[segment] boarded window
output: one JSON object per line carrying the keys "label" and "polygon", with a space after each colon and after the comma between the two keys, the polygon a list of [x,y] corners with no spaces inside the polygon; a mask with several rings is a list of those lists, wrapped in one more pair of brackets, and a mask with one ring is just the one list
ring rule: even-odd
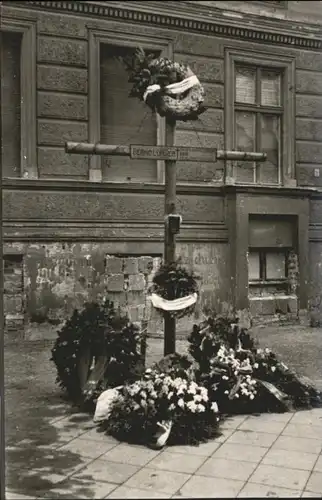
{"label": "boarded window", "polygon": [[14,33],[5,31],[1,33],[1,99],[1,124],[2,128],[1,141],[1,145],[2,167],[3,177],[20,177],[21,173],[21,78],[20,74],[21,62],[20,64],[22,36],[20,33]]}
{"label": "boarded window", "polygon": [[238,162],[235,166],[235,173],[237,181],[246,183],[277,184],[281,182],[281,123],[283,112],[283,106],[281,90],[282,86],[282,73],[274,70],[257,67],[235,65],[235,118],[234,122],[235,130],[235,149],[242,151],[250,151],[263,152],[267,154],[267,160],[259,164],[252,162]]}
{"label": "boarded window", "polygon": [[[128,83],[128,75],[123,64],[118,57],[127,55],[131,49],[113,46],[106,44],[100,44],[100,73],[101,99],[100,103],[101,127],[101,142],[106,144],[125,145],[133,144],[152,145],[157,145],[157,126],[156,115],[142,102],[137,98],[129,98],[129,93],[133,84]],[[119,182],[136,181],[157,182],[157,162],[152,160],[132,160],[128,157],[102,157],[102,176],[104,181],[115,181]]]}

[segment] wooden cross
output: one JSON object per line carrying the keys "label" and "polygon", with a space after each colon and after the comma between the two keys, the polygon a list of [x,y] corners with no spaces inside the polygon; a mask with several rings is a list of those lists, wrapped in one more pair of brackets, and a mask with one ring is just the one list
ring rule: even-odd
{"label": "wooden cross", "polygon": [[[266,157],[266,153],[218,150],[214,148],[184,147],[174,146],[175,128],[175,122],[166,120],[166,146],[129,145],[131,146],[67,142],[65,146],[66,153],[77,154],[82,154],[114,156],[129,156],[133,159],[146,159],[165,160],[165,214],[164,259],[165,265],[175,261],[176,253],[176,243],[175,236],[179,228],[173,231],[169,225],[169,216],[176,214],[176,161],[194,161],[215,163],[217,159],[228,160],[237,160],[259,162],[265,161]],[[164,318],[164,355],[175,353],[176,343],[176,320],[169,313],[165,313]]]}

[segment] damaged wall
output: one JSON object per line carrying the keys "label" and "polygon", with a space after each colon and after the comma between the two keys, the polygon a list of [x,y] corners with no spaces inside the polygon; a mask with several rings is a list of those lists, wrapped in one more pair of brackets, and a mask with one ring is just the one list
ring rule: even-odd
{"label": "damaged wall", "polygon": [[[148,331],[150,335],[163,335],[163,325],[160,317],[152,307],[147,299],[147,291],[151,284],[153,274],[158,267],[162,254],[146,255],[111,255],[105,243],[39,243],[25,244],[13,243],[5,245],[5,257],[16,256],[16,261],[21,255],[22,261],[23,288],[21,302],[23,306],[22,314],[25,324],[25,332],[18,329],[18,337],[35,338],[35,330],[43,324],[41,337],[53,336],[53,329],[46,330],[45,325],[58,325],[71,315],[75,308],[80,309],[86,301],[100,300],[105,297],[110,298],[123,314],[127,314],[133,323],[148,320]],[[193,269],[200,278],[201,293],[199,303],[194,316],[179,320],[177,325],[178,335],[186,335],[190,332],[193,322],[202,316],[202,310],[220,311],[228,307],[227,289],[224,285],[228,278],[228,270],[224,256],[227,250],[225,244],[180,244],[178,250],[184,265]],[[7,325],[21,325],[21,316],[16,318],[7,315]],[[8,282],[8,290],[13,293],[15,284]]]}

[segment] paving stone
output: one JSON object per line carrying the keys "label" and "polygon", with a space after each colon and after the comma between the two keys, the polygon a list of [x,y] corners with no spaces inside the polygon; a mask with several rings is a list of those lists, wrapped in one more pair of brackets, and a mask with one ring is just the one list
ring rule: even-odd
{"label": "paving stone", "polygon": [[88,479],[98,481],[105,481],[110,483],[114,483],[121,484],[127,480],[131,476],[137,472],[139,468],[135,466],[127,464],[122,464],[106,461],[108,460],[97,459],[91,463],[81,471],[74,476],[84,480]]}
{"label": "paving stone", "polygon": [[266,447],[270,447],[277,438],[277,435],[269,433],[256,432],[248,431],[241,431],[237,430],[237,431],[233,433],[231,437],[227,441],[227,443],[232,444],[243,444],[255,446]]}
{"label": "paving stone", "polygon": [[164,498],[164,499],[169,498],[174,498],[169,494],[165,494],[164,492],[160,492],[135,488],[131,488],[124,486],[120,486],[111,493],[107,498],[112,498],[119,499],[117,498],[135,499]]}
{"label": "paving stone", "polygon": [[210,456],[220,447],[221,443],[214,440],[205,443],[201,443],[197,446],[169,446],[166,450],[174,453],[178,453],[188,455],[192,454],[193,455],[200,455],[206,457]]}
{"label": "paving stone", "polygon": [[294,414],[291,421],[292,424],[313,425],[322,426],[322,409],[313,409],[315,410],[305,411],[300,411]]}
{"label": "paving stone", "polygon": [[319,496],[318,494],[307,490],[306,490],[302,493],[301,498],[322,498],[322,495]]}
{"label": "paving stone", "polygon": [[278,422],[282,422],[287,423],[293,418],[294,414],[293,412],[287,412],[283,413],[264,413],[257,416],[253,415],[249,416],[247,420],[248,421],[267,421],[272,422],[270,421]]}
{"label": "paving stone", "polygon": [[61,455],[57,454],[52,460],[48,459],[45,461],[40,458],[33,465],[32,470],[41,474],[49,474],[52,472],[66,476],[64,477],[74,474],[82,469],[88,465],[93,459],[82,457],[73,454],[69,457],[70,456]]}
{"label": "paving stone", "polygon": [[179,454],[175,452],[168,451],[164,451],[156,457],[149,463],[149,467],[163,470],[168,471],[181,472],[190,474],[195,473],[198,468],[203,464],[205,460],[205,456],[192,455],[186,454],[184,457]]}
{"label": "paving stone", "polygon": [[264,464],[303,470],[311,471],[317,459],[317,455],[312,453],[308,453],[301,451],[288,450],[274,449],[270,449],[263,459],[262,463]]}
{"label": "paving stone", "polygon": [[255,431],[263,433],[275,434],[276,435],[280,434],[283,430],[286,424],[285,422],[280,422],[268,420],[260,419],[256,419],[248,419],[243,423],[239,426],[238,431],[245,431],[249,430],[255,432]]}
{"label": "paving stone", "polygon": [[318,458],[317,462],[315,463],[313,471],[316,472],[321,472],[322,474],[322,456],[321,454]]}
{"label": "paving stone", "polygon": [[231,460],[239,460],[243,461],[252,462],[258,464],[261,460],[267,451],[267,448],[256,446],[237,444],[233,443],[233,444],[226,442],[214,453],[213,452],[212,458],[223,458]]}
{"label": "paving stone", "polygon": [[110,461],[138,466],[143,466],[145,465],[158,455],[160,454],[160,451],[152,450],[147,448],[143,446],[137,446],[125,444],[120,444],[115,447],[103,455],[100,459],[106,459]]}
{"label": "paving stone", "polygon": [[317,493],[321,495],[322,495],[322,473],[318,472],[312,472],[312,473],[306,485],[306,489],[309,491]]}
{"label": "paving stone", "polygon": [[322,441],[314,439],[298,438],[294,439],[294,436],[286,436],[282,435],[278,437],[278,438],[274,444],[273,443],[272,449],[292,450],[297,451],[301,451],[311,453],[320,453],[322,448]]}
{"label": "paving stone", "polygon": [[193,498],[232,498],[236,497],[238,493],[244,485],[244,482],[230,479],[216,478],[211,478],[195,475],[180,489],[180,494]]}
{"label": "paving stone", "polygon": [[269,486],[248,482],[241,491],[238,496],[238,498],[247,498],[245,497],[254,498],[263,498],[267,497],[272,498],[270,497],[281,498],[299,498],[301,494],[301,490],[294,490],[273,486]]}
{"label": "paving stone", "polygon": [[322,426],[317,426],[305,424],[295,424],[289,423],[282,433],[282,435],[293,436],[297,438],[299,437],[301,438],[322,439]]}
{"label": "paving stone", "polygon": [[102,455],[116,446],[115,443],[102,440],[101,442],[97,442],[93,443],[93,440],[76,438],[69,443],[59,448],[56,452],[68,451],[79,455],[83,457],[88,457],[93,459],[97,458]]}
{"label": "paving stone", "polygon": [[79,436],[79,439],[83,439],[102,442],[118,444],[120,443],[116,439],[111,436],[107,435],[105,432],[101,432],[99,428],[95,428],[85,433],[84,433]]}
{"label": "paving stone", "polygon": [[177,472],[163,471],[154,468],[144,467],[127,481],[124,486],[132,488],[140,488],[148,490],[163,492],[169,494],[175,494],[192,475]]}
{"label": "paving stone", "polygon": [[229,479],[234,479],[243,481],[247,481],[250,476],[254,471],[257,465],[256,463],[241,461],[224,459],[220,458],[209,458],[197,471],[198,475],[202,475],[212,477],[217,477]]}
{"label": "paving stone", "polygon": [[234,430],[235,429],[228,428],[224,429],[220,428],[221,435],[213,440],[215,442],[219,443],[223,443],[233,434]]}
{"label": "paving stone", "polygon": [[61,483],[56,487],[48,492],[47,496],[50,500],[55,498],[59,499],[64,498],[68,499],[72,498],[79,499],[77,498],[88,499],[103,499],[117,487],[117,484],[113,483],[94,481],[83,481],[77,478],[72,477]]}
{"label": "paving stone", "polygon": [[284,487],[289,489],[302,490],[305,485],[310,473],[309,471],[298,470],[284,467],[276,467],[276,466],[260,464],[250,479],[250,482],[258,483],[263,484],[274,486]]}
{"label": "paving stone", "polygon": [[229,417],[225,419],[221,425],[221,428],[224,429],[237,429],[242,423],[246,421],[248,417],[245,415],[237,415],[235,416]]}

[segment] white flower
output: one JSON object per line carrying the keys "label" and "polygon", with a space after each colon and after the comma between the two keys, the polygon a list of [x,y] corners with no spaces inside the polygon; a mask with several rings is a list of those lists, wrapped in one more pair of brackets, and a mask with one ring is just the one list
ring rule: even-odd
{"label": "white flower", "polygon": [[190,411],[194,413],[196,411],[197,407],[197,405],[192,401],[191,401],[187,403],[187,406]]}
{"label": "white flower", "polygon": [[218,406],[216,402],[213,402],[211,405],[211,410],[217,413],[219,411]]}
{"label": "white flower", "polygon": [[197,395],[194,396],[194,401],[197,402],[201,402],[203,398],[202,397],[202,396],[197,394]]}
{"label": "white flower", "polygon": [[239,398],[239,394],[237,392],[235,395],[235,398],[239,399],[237,398]]}
{"label": "white flower", "polygon": [[169,400],[173,397],[174,394],[173,391],[171,391],[167,394],[169,395],[167,396]]}
{"label": "white flower", "polygon": [[223,393],[225,394],[229,394],[229,391],[227,390]]}
{"label": "white flower", "polygon": [[196,394],[196,390],[195,388],[190,386],[190,388],[188,390],[188,394],[191,394],[192,395]]}
{"label": "white flower", "polygon": [[172,402],[169,406],[169,410],[172,411],[175,409],[175,406]]}
{"label": "white flower", "polygon": [[203,401],[207,402],[209,399],[207,394],[204,394],[202,397]]}
{"label": "white flower", "polygon": [[177,403],[180,408],[184,408],[184,400],[180,398],[178,401],[178,403]]}
{"label": "white flower", "polygon": [[268,348],[265,348],[265,353],[268,354],[272,351]]}
{"label": "white flower", "polygon": [[223,375],[222,378],[224,380],[229,380],[229,377],[225,375]]}
{"label": "white flower", "polygon": [[253,395],[255,394],[250,394],[250,396],[249,396],[251,400],[253,400],[255,396]]}
{"label": "white flower", "polygon": [[276,366],[272,366],[271,369],[272,372],[275,372],[276,370]]}
{"label": "white flower", "polygon": [[142,399],[140,403],[142,408],[146,408],[147,406],[146,400]]}
{"label": "white flower", "polygon": [[254,367],[255,369],[259,368],[259,364],[258,363],[254,363]]}
{"label": "white flower", "polygon": [[143,389],[143,392],[142,390],[140,394],[142,398],[146,399],[147,398],[147,394]]}
{"label": "white flower", "polygon": [[139,409],[140,407],[141,406],[137,403],[135,403],[133,407],[134,412],[135,411]]}

